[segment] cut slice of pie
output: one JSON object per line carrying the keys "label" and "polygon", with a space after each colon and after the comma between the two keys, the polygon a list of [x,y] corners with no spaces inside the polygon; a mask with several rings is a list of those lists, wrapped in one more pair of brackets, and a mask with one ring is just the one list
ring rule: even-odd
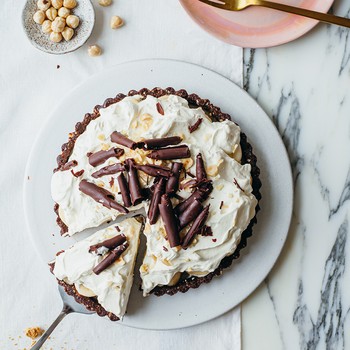
{"label": "cut slice of pie", "polygon": [[95,311],[101,316],[107,315],[113,321],[121,319],[125,313],[133,280],[134,267],[138,249],[140,232],[143,225],[142,218],[129,218],[117,224],[108,227],[97,232],[86,239],[78,242],[68,249],[58,253],[54,261],[50,264],[52,273],[55,275],[58,281],[65,289],[67,293],[75,297],[76,301],[84,305],[90,310]]}

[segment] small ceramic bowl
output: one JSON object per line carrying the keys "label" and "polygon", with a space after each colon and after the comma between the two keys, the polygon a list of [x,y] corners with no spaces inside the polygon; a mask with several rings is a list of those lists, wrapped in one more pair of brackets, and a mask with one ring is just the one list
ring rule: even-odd
{"label": "small ceramic bowl", "polygon": [[75,30],[74,35],[70,41],[65,41],[64,39],[59,43],[55,43],[51,41],[48,34],[42,32],[40,25],[33,21],[33,14],[38,10],[37,5],[37,0],[27,0],[22,13],[22,21],[24,30],[29,40],[34,47],[47,53],[54,54],[63,54],[74,51],[83,45],[91,35],[95,22],[95,14],[93,6],[90,0],[78,0],[77,3],[78,3],[77,7],[72,10],[72,14],[77,15],[80,19],[80,24]]}

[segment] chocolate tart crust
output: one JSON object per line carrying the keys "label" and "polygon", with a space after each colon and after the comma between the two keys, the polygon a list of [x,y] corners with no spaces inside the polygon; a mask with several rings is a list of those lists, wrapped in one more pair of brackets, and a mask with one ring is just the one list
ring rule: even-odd
{"label": "chocolate tart crust", "polygon": [[[83,121],[76,124],[74,132],[70,133],[68,142],[62,145],[61,152],[57,158],[57,167],[54,172],[59,171],[67,162],[73,150],[75,142],[79,136],[83,133],[90,122],[100,116],[100,109],[105,108],[124,99],[126,96],[142,95],[145,99],[148,95],[158,98],[165,95],[176,95],[185,99],[189,102],[189,106],[194,108],[201,107],[213,122],[220,122],[226,120],[232,120],[229,114],[223,113],[219,107],[215,106],[207,99],[202,99],[196,94],[189,94],[185,89],[176,90],[171,87],[164,89],[157,87],[151,90],[144,88],[138,91],[134,90],[129,91],[127,95],[120,93],[113,98],[106,99],[102,105],[96,105],[92,113],[85,114]],[[185,293],[191,288],[197,288],[203,283],[209,283],[214,276],[222,275],[223,270],[232,264],[233,260],[239,258],[241,250],[246,247],[248,238],[252,235],[252,230],[257,221],[256,215],[260,209],[259,204],[261,197],[260,190],[261,186],[261,182],[259,178],[260,170],[257,165],[257,159],[253,152],[252,146],[248,142],[245,134],[241,132],[241,139],[240,143],[242,151],[242,157],[241,164],[251,164],[252,188],[252,192],[258,201],[256,208],[255,216],[241,236],[241,240],[233,254],[224,258],[217,269],[205,276],[201,277],[187,276],[184,274],[178,283],[173,286],[158,286],[150,292],[160,297],[165,294],[173,295],[179,292]],[[101,316],[108,315],[110,319],[116,320],[116,316],[112,314],[112,319],[108,312],[96,301],[91,298],[84,297],[78,294],[74,286],[69,285],[64,282],[59,280],[59,284],[61,284],[69,295],[73,295],[77,301],[83,304],[90,310],[96,311]],[[58,212],[59,205],[55,203],[54,210],[57,215],[56,221],[61,230],[62,236],[69,230],[60,218]]]}

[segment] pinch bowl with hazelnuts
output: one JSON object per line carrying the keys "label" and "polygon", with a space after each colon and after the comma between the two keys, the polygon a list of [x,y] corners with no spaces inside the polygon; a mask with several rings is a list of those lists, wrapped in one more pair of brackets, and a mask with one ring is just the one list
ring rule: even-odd
{"label": "pinch bowl with hazelnuts", "polygon": [[93,6],[90,0],[27,0],[22,13],[22,21],[24,30],[28,38],[35,48],[51,54],[63,54],[74,51],[80,47],[87,41],[91,34],[95,23],[95,14]]}

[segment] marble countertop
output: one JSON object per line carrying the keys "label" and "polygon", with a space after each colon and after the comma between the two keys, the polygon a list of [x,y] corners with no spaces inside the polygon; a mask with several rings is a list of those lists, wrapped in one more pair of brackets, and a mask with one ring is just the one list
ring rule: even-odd
{"label": "marble countertop", "polygon": [[[275,267],[261,286],[243,303],[242,312],[243,350],[261,349],[350,349],[350,282],[349,255],[350,244],[348,240],[350,209],[350,68],[349,29],[319,23],[310,33],[291,43],[270,49],[244,50],[244,87],[266,111],[278,128],[287,148],[293,169],[295,196],[293,218],[287,242]],[[348,17],[350,12],[350,0],[337,0],[332,9],[335,14]]]}

